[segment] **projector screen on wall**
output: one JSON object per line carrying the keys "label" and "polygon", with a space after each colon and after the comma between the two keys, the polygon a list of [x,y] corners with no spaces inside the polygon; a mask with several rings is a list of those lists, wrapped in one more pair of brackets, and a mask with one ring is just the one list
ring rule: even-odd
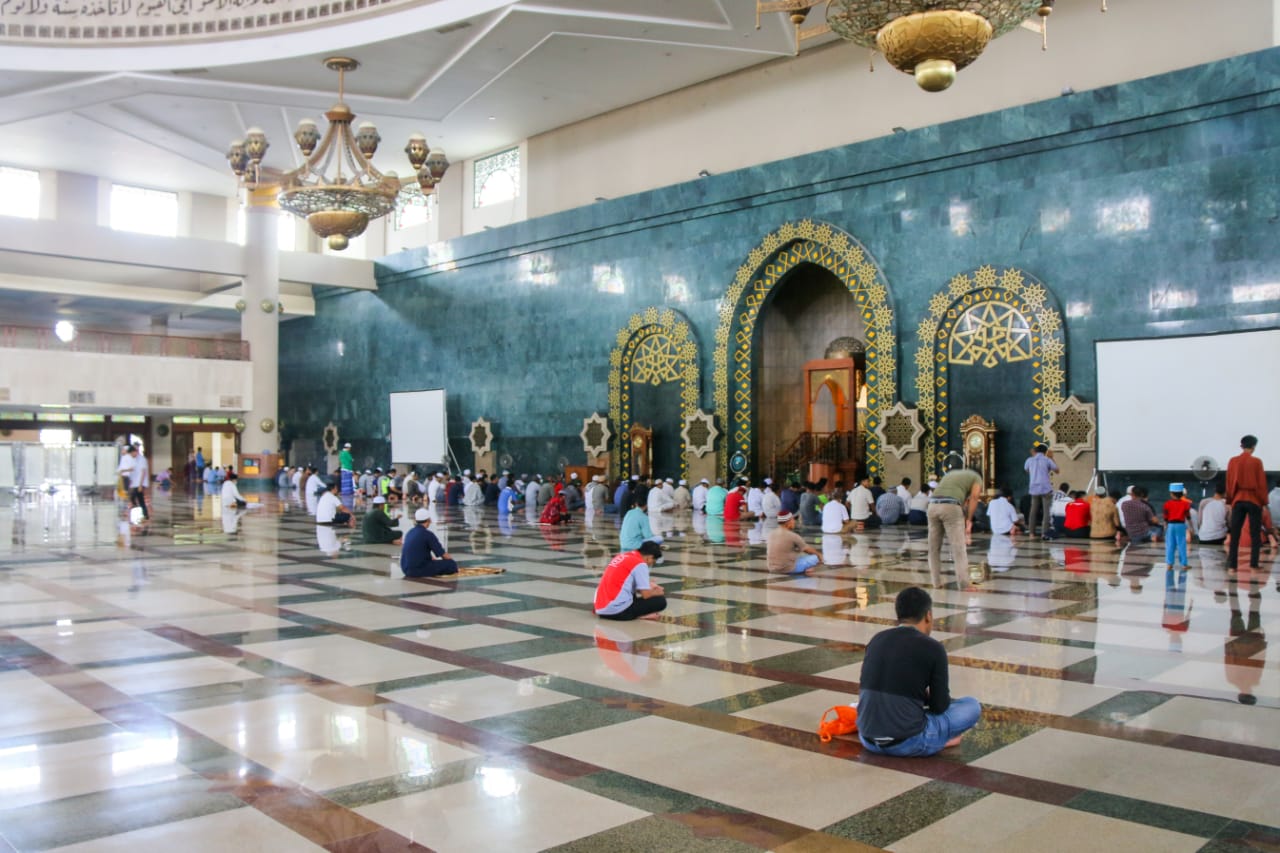
{"label": "projector screen on wall", "polygon": [[1136,340],[1097,341],[1095,347],[1097,376],[1098,466],[1100,470],[1185,472],[1199,456],[1211,456],[1224,470],[1229,458],[1239,453],[1239,439],[1247,433],[1259,436],[1259,455],[1274,468],[1280,460],[1280,395],[1275,392],[1275,372],[1280,366],[1280,329],[1246,332]]}
{"label": "projector screen on wall", "polygon": [[445,390],[441,389],[415,391],[390,393],[391,452],[393,464],[445,464],[448,452]]}

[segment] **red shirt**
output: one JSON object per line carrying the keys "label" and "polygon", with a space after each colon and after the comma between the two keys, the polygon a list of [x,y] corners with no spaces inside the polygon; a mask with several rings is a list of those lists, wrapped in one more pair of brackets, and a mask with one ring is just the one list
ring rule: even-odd
{"label": "red shirt", "polygon": [[741,517],[741,510],[742,506],[745,501],[745,496],[741,489],[734,489],[728,493],[725,501],[724,510],[724,521],[738,521]]}
{"label": "red shirt", "polygon": [[1080,498],[1068,504],[1065,508],[1065,528],[1071,530],[1076,530],[1090,525],[1090,508],[1088,503]]}
{"label": "red shirt", "polygon": [[1188,518],[1191,507],[1191,502],[1184,498],[1180,499],[1174,499],[1170,499],[1163,504],[1163,511],[1166,521],[1170,523],[1185,523]]}
{"label": "red shirt", "polygon": [[1226,499],[1229,504],[1241,499],[1261,506],[1267,505],[1267,495],[1265,471],[1261,461],[1252,454],[1242,453],[1229,460],[1226,478]]}

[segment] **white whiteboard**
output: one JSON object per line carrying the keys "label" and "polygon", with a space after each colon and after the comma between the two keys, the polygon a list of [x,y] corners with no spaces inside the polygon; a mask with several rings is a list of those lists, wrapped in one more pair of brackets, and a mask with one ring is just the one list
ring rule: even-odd
{"label": "white whiteboard", "polygon": [[448,451],[445,390],[440,389],[406,392],[394,392],[390,394],[391,452],[393,464],[437,464],[445,462]]}
{"label": "white whiteboard", "polygon": [[1097,341],[1096,349],[1099,468],[1107,471],[1187,471],[1198,456],[1212,456],[1224,469],[1229,458],[1239,453],[1239,439],[1248,433],[1259,437],[1258,455],[1273,468],[1280,462],[1280,395],[1275,392],[1274,375],[1280,360],[1280,329],[1141,340]]}
{"label": "white whiteboard", "polygon": [[98,448],[94,446],[76,445],[73,449],[73,462],[72,469],[74,473],[74,484],[80,488],[92,488],[98,485],[96,471],[96,458]]}
{"label": "white whiteboard", "polygon": [[118,480],[116,473],[119,464],[120,450],[116,444],[96,447],[97,470],[96,475],[96,486],[115,486]]}

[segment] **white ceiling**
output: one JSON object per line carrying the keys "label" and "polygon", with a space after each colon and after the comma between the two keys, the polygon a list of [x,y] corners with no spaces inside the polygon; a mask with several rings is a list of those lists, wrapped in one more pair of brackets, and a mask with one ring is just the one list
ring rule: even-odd
{"label": "white ceiling", "polygon": [[375,121],[384,140],[375,165],[403,173],[410,169],[401,151],[408,136],[418,130],[456,161],[492,151],[524,138],[791,53],[793,33],[783,14],[768,14],[757,32],[753,0],[476,0],[466,3],[435,2],[407,11],[278,37],[172,48],[4,48],[0,58],[0,138],[0,160],[10,165],[92,173],[117,181],[226,195],[235,191],[224,157],[227,143],[257,124],[273,142],[267,164],[292,168],[295,151],[290,134],[300,118],[317,117],[336,100],[337,78],[321,61],[339,51],[360,60],[362,67],[347,79],[347,102],[362,120]]}

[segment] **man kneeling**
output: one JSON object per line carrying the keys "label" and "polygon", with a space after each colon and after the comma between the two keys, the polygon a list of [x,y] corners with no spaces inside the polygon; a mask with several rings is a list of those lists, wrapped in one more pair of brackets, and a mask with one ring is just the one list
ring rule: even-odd
{"label": "man kneeling", "polygon": [[665,609],[667,604],[663,588],[650,581],[649,570],[662,554],[662,549],[657,543],[647,540],[640,543],[636,550],[624,552],[613,558],[604,571],[595,595],[594,608],[597,615],[602,618],[622,621],[640,618],[656,618],[656,614]]}
{"label": "man kneeling", "polygon": [[969,697],[952,700],[949,691],[948,663],[945,649],[939,641],[930,637],[933,621],[931,596],[918,586],[901,590],[894,603],[899,626],[878,633],[868,644],[862,666],[858,712],[858,726],[861,743],[870,751],[898,757],[930,756],[959,743],[963,733],[977,724],[982,709],[977,700]]}
{"label": "man kneeling", "polygon": [[426,508],[419,508],[415,513],[415,525],[403,538],[403,542],[400,563],[404,575],[409,578],[431,577],[458,574],[458,565],[444,549],[439,540],[429,529],[431,522],[430,511]]}

